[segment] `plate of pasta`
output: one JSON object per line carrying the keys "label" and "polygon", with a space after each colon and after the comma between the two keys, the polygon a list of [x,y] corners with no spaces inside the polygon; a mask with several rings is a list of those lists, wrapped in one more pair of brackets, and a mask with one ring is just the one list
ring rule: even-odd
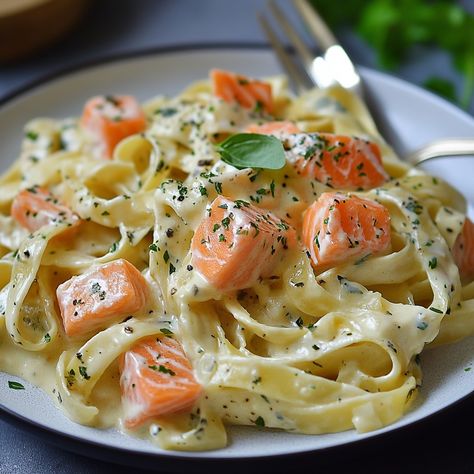
{"label": "plate of pasta", "polygon": [[[343,89],[312,90],[298,97],[291,92],[270,51],[244,49],[205,49],[139,56],[88,67],[38,85],[4,104],[0,111],[3,174],[0,180],[0,409],[44,428],[84,442],[150,455],[210,458],[253,457],[311,451],[353,442],[413,423],[472,393],[474,350],[474,225],[471,220],[473,162],[463,158],[443,160],[415,169],[399,159],[380,135],[364,104]],[[451,105],[397,79],[363,69],[364,78],[389,117],[407,150],[444,136],[473,136],[474,120]]]}

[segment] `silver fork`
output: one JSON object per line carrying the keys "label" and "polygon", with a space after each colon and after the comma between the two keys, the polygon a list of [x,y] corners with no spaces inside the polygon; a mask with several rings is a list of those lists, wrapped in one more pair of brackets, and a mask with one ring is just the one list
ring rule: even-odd
{"label": "silver fork", "polygon": [[[323,54],[315,56],[274,0],[269,0],[268,4],[270,10],[280,27],[284,32],[299,56],[299,61],[303,69],[296,64],[264,16],[260,14],[258,18],[265,34],[296,91],[301,93],[314,87],[326,88],[337,84],[359,96],[366,104],[381,134],[400,156],[403,148],[400,139],[384,115],[370,95],[370,91],[363,87],[362,79],[355,66],[330,29],[315,9],[305,0],[293,0],[293,4],[311,35],[316,41]],[[403,155],[404,159],[415,165],[431,159],[450,156],[474,155],[474,139],[455,138],[433,142],[416,151]]]}

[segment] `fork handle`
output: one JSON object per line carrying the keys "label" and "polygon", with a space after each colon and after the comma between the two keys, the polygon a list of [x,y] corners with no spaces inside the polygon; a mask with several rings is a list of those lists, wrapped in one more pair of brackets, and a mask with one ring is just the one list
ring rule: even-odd
{"label": "fork handle", "polygon": [[455,156],[472,155],[474,158],[474,139],[465,139],[462,138],[458,139],[446,139],[435,141],[426,146],[415,151],[406,156],[406,160],[415,165],[417,165],[428,160],[442,157]]}
{"label": "fork handle", "polygon": [[319,14],[314,6],[309,4],[307,0],[293,0],[293,3],[299,13],[304,20],[308,27],[310,32],[317,41],[320,48],[325,51],[332,46],[340,44],[328,26]]}

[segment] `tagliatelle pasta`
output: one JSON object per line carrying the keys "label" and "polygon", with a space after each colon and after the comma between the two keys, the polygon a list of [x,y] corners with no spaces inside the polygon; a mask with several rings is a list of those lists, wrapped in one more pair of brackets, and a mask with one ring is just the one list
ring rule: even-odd
{"label": "tagliatelle pasta", "polygon": [[[462,255],[466,204],[462,196],[448,184],[400,161],[382,139],[362,102],[343,89],[313,90],[297,98],[289,93],[284,78],[271,78],[272,102],[263,83],[225,75],[227,82],[214,92],[209,81],[195,83],[175,98],[156,97],[140,107],[133,103],[134,125],[128,130],[122,100],[114,96],[96,99],[87,106],[94,124],[78,119],[36,119],[28,123],[20,157],[0,179],[0,370],[20,376],[45,389],[73,421],[100,428],[115,426],[133,435],[144,436],[168,450],[203,450],[227,446],[226,425],[246,425],[312,434],[349,430],[371,431],[397,421],[410,407],[423,380],[419,355],[428,343],[450,343],[474,332],[474,284],[460,274],[452,249]],[[218,145],[230,136],[247,132],[276,137],[282,144],[286,162],[281,169],[236,166]],[[134,267],[133,271],[115,272],[117,289],[131,285],[130,295],[104,284],[111,261]],[[82,322],[67,336],[63,321],[66,304],[69,318],[103,317],[102,321]],[[132,395],[141,377],[149,378],[140,388],[154,404],[166,400],[166,409],[149,408],[145,399]],[[91,291],[74,298],[75,285],[63,284],[79,274]],[[38,196],[49,204],[47,216],[27,205]],[[175,405],[162,394],[168,383],[181,393]],[[345,155],[356,159],[349,171],[341,168]],[[349,212],[339,207],[353,199],[358,204]],[[135,269],[142,273],[145,290],[138,284]],[[331,255],[337,234],[339,240],[336,258]],[[89,300],[97,302],[94,311],[85,311]],[[159,347],[168,337],[173,339],[160,354]],[[265,100],[265,108],[253,95],[256,90]],[[102,123],[101,106],[112,125]],[[367,201],[372,204],[370,217],[364,214]],[[148,340],[146,358],[139,342]],[[113,130],[113,137],[101,142],[107,130]],[[137,293],[141,304],[128,301]],[[126,372],[141,364],[139,373]],[[337,187],[332,181],[338,165]],[[185,380],[173,382],[183,372]],[[193,388],[187,401],[186,387]]]}

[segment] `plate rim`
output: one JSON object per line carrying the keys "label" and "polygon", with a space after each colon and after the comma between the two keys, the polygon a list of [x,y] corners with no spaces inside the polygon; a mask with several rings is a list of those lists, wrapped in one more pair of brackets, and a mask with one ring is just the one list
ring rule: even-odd
{"label": "plate rim", "polygon": [[[174,470],[186,463],[198,463],[202,467],[211,465],[215,466],[231,460],[240,465],[248,461],[262,462],[307,456],[313,453],[328,454],[344,447],[362,446],[389,434],[399,433],[408,427],[419,426],[473,397],[474,397],[474,387],[472,391],[436,411],[421,418],[386,431],[375,431],[362,438],[343,442],[333,445],[283,453],[265,455],[238,455],[206,456],[208,451],[200,452],[198,457],[191,452],[187,455],[183,455],[178,451],[158,451],[153,453],[115,446],[83,438],[37,422],[8,408],[0,401],[0,419],[23,430],[28,431],[38,437],[48,433],[47,440],[59,447],[87,456],[112,462],[124,462],[129,465],[148,467],[159,459],[166,464],[160,467]],[[12,90],[0,98],[0,111],[22,96],[42,86],[63,78],[98,67],[130,60],[163,55],[196,51],[214,51],[225,50],[246,51],[250,50],[271,51],[271,47],[265,42],[233,42],[214,43],[210,42],[187,43],[152,47],[102,55],[53,70]],[[399,77],[364,66],[357,66],[362,70],[372,76],[378,76],[408,90],[415,90],[430,96],[432,100],[451,109],[451,111],[474,125],[474,116],[451,102],[415,84],[409,82]],[[127,455],[134,454],[134,464],[128,464]],[[105,450],[105,455],[95,455],[97,449]],[[173,465],[178,460],[180,466]],[[67,445],[62,444],[66,439]],[[94,447],[94,451],[87,450]],[[293,48],[287,48],[290,52]]]}

